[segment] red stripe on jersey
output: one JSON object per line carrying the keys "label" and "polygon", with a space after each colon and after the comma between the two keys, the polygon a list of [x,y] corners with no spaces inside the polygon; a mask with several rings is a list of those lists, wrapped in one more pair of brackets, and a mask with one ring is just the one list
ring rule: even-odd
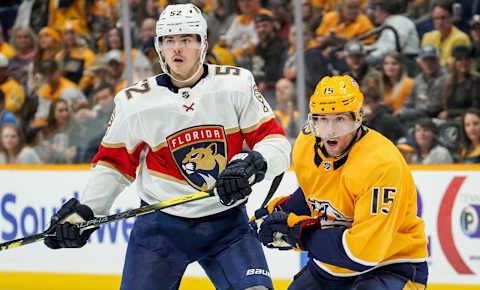
{"label": "red stripe on jersey", "polygon": [[110,164],[116,168],[122,173],[135,179],[136,177],[136,170],[139,164],[139,157],[141,152],[144,147],[145,143],[143,142],[138,145],[133,153],[128,153],[126,147],[118,147],[116,148],[106,147],[101,144],[97,153],[91,162],[95,164],[100,161],[106,162]]}
{"label": "red stripe on jersey", "polygon": [[239,130],[235,133],[231,134],[227,134],[228,157],[228,160],[232,160],[230,159],[242,150],[243,144],[243,137]]}
{"label": "red stripe on jersey", "polygon": [[285,136],[285,134],[283,128],[277,123],[275,118],[273,118],[259,126],[256,130],[253,131],[248,133],[244,133],[244,137],[247,143],[250,148],[253,148],[255,144],[259,142],[267,136],[269,135],[278,134]]}
{"label": "red stripe on jersey", "polygon": [[184,179],[177,166],[169,151],[168,147],[164,147],[154,152],[150,150],[146,157],[146,164],[147,168],[156,171],[173,177],[177,179],[184,180]]}

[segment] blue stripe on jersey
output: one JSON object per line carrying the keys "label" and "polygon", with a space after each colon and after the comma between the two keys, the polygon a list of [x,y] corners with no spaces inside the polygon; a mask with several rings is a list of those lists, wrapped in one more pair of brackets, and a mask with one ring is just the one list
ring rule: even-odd
{"label": "blue stripe on jersey", "polygon": [[372,266],[366,266],[350,259],[345,252],[342,241],[343,233],[347,228],[342,226],[338,227],[324,229],[318,230],[306,236],[302,239],[309,253],[309,257],[312,257],[322,262],[359,272],[365,271],[372,268]]}

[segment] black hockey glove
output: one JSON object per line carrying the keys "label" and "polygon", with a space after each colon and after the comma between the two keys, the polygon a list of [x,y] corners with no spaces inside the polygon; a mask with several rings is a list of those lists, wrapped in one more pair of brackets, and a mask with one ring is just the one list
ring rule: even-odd
{"label": "black hockey glove", "polygon": [[266,247],[275,248],[282,250],[287,250],[295,247],[302,250],[306,250],[302,240],[308,232],[309,233],[321,228],[320,219],[302,215],[299,216],[293,213],[286,213],[282,211],[275,211],[267,217],[260,227],[259,234],[259,239]]}
{"label": "black hockey glove", "polygon": [[267,167],[267,163],[261,154],[255,151],[242,151],[234,156],[230,162],[220,174],[216,182],[216,190],[222,204],[228,206],[248,196],[252,191],[251,186],[256,183],[264,179]]}
{"label": "black hockey glove", "polygon": [[52,249],[67,248],[79,248],[84,246],[90,236],[97,228],[81,230],[74,224],[93,219],[94,217],[93,211],[86,205],[80,204],[78,200],[72,198],[62,206],[56,214],[52,217],[50,226],[46,231],[47,234],[51,234],[56,236],[45,237],[44,242],[46,246]]}

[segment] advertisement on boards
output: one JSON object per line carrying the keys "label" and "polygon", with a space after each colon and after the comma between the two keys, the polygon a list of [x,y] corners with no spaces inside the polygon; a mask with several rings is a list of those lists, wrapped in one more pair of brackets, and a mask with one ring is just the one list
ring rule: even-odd
{"label": "advertisement on boards", "polygon": [[[461,284],[480,285],[480,171],[459,171],[419,170],[413,172],[418,192],[418,215],[425,219],[426,231],[429,241],[429,283],[438,284]],[[88,170],[0,170],[0,242],[12,240],[42,232],[48,227],[51,215],[68,199],[79,196],[89,177]],[[87,245],[81,249],[50,250],[41,242],[12,249],[1,252],[0,271],[105,274],[121,274],[127,243],[135,218],[129,218],[103,226],[92,235]],[[273,278],[280,279],[288,279],[298,272],[306,260],[306,256],[293,251],[281,251],[264,248]],[[135,194],[135,186],[130,186],[117,199],[111,209],[111,214],[138,207],[139,201]],[[271,182],[263,182],[254,186],[247,208],[250,216],[261,205]],[[287,172],[275,196],[291,194],[296,188],[297,184],[294,172]],[[187,268],[187,276],[197,277],[205,276],[204,272],[196,263]]]}

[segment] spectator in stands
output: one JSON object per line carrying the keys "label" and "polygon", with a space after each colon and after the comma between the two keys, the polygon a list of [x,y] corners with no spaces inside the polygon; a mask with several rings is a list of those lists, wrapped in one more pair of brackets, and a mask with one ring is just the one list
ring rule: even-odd
{"label": "spectator in stands", "polygon": [[461,124],[462,122],[461,139],[460,162],[463,163],[480,163],[480,110],[476,109],[469,109],[462,115]]}
{"label": "spectator in stands", "polygon": [[[419,40],[415,25],[412,20],[400,14],[404,5],[403,0],[372,0],[372,6],[374,9],[375,20],[377,25],[382,26],[391,26],[397,32],[395,33],[390,29],[385,29],[380,32],[375,43],[367,46],[367,51],[371,51],[367,60],[370,65],[376,65],[381,62],[385,54],[391,51],[397,51],[405,56],[408,60],[413,62],[419,51]],[[397,39],[398,41],[399,47],[397,47]],[[396,38],[397,33],[398,39]]]}
{"label": "spectator in stands", "polygon": [[74,112],[77,107],[85,106],[89,107],[89,101],[81,89],[74,87],[69,87],[65,89],[64,89],[60,95],[60,99],[61,98],[66,101],[69,106],[69,111]]}
{"label": "spectator in stands", "polygon": [[10,76],[8,72],[9,60],[4,55],[0,53],[0,89],[4,92],[5,96],[5,108],[16,115],[17,119],[20,120],[22,119],[22,109],[24,105],[25,101],[25,94],[21,86],[15,79]]}
{"label": "spectator in stands", "polygon": [[115,49],[110,51],[105,55],[104,59],[106,72],[102,79],[100,83],[104,82],[109,84],[114,87],[115,94],[127,86],[127,80],[123,77],[124,67],[122,61],[123,60],[122,56],[121,51]]}
{"label": "spectator in stands", "polygon": [[53,28],[57,30],[57,31],[61,31],[64,26],[66,21],[77,21],[80,29],[81,34],[87,36],[91,35],[90,34],[87,21],[87,12],[86,7],[87,1],[83,0],[74,0],[62,1],[50,0],[49,11],[48,26]]}
{"label": "spectator in stands", "polygon": [[75,114],[76,125],[75,130],[78,130],[76,144],[78,144],[77,149],[77,153],[74,160],[74,163],[90,163],[92,159],[97,152],[102,139],[105,134],[108,124],[111,115],[114,107],[114,88],[108,84],[104,83],[99,85],[93,93],[93,108],[80,108]]}
{"label": "spectator in stands", "polygon": [[421,50],[418,58],[418,62],[422,70],[420,74],[415,77],[412,89],[408,98],[398,112],[397,117],[404,123],[413,122],[418,119],[427,117],[432,118],[436,117],[442,108],[442,102],[441,97],[446,78],[446,74],[440,65],[438,49],[434,46],[430,45],[425,45]]}
{"label": "spectator in stands", "polygon": [[[316,30],[317,40],[322,48],[341,45],[352,39],[371,31],[374,27],[370,20],[359,10],[360,4],[360,0],[339,0],[337,3],[337,10],[329,12],[324,15],[320,26]],[[375,37],[370,37],[362,41],[365,43],[372,43]]]}
{"label": "spectator in stands", "polygon": [[5,94],[1,88],[0,90],[0,125],[2,125],[6,123],[12,123],[16,125],[19,125],[19,123],[17,119],[13,113],[9,111],[5,107]]}
{"label": "spectator in stands", "polygon": [[[17,20],[15,22],[16,25],[24,26],[28,25],[34,32],[36,35],[44,26],[45,28],[48,24],[49,4],[49,0],[34,0],[31,7],[28,7],[29,11],[24,14],[19,12],[17,15]],[[24,17],[24,16],[28,19],[18,19],[20,17]],[[25,2],[31,2],[29,1],[22,1]],[[23,5],[28,5],[27,3]],[[28,22],[26,23],[22,21]],[[23,23],[22,25],[19,23]]]}
{"label": "spectator in stands", "polygon": [[479,75],[473,72],[471,59],[472,57],[472,50],[470,46],[461,45],[454,48],[452,54],[454,60],[450,67],[442,95],[442,110],[437,117],[440,119],[453,119],[463,114],[465,110],[472,107],[476,108],[480,108],[480,79]]}
{"label": "spectator in stands", "polygon": [[383,95],[383,102],[394,110],[394,114],[401,108],[404,102],[408,97],[415,81],[407,76],[403,56],[399,52],[393,51],[386,54],[383,59],[381,72],[382,76],[382,80],[380,84],[380,91]]}
{"label": "spectator in stands", "polygon": [[400,137],[395,144],[398,149],[403,156],[405,160],[408,164],[411,164],[414,156],[416,154],[416,150],[414,142],[408,137]]}
{"label": "spectator in stands", "polygon": [[76,148],[71,145],[71,141],[72,135],[77,133],[73,128],[68,104],[65,100],[58,98],[51,101],[46,125],[37,136],[37,144],[34,148],[43,162],[48,164],[71,163],[76,153]]}
{"label": "spectator in stands", "polygon": [[214,46],[223,38],[224,38],[227,31],[236,17],[237,16],[233,11],[232,7],[226,3],[229,1],[221,0],[214,0],[212,4],[212,9],[208,11],[204,11],[203,14],[206,19],[210,37],[209,46]]}
{"label": "spectator in stands", "polygon": [[[304,37],[304,56],[305,62],[306,96],[310,96],[313,92],[318,82],[322,78],[330,73],[330,67],[326,58],[323,54],[323,50],[319,46],[318,42],[313,37],[312,33],[304,25],[303,29]],[[296,28],[293,24],[290,28],[289,39],[288,37],[289,47],[286,54],[284,67],[283,68],[283,76],[295,83],[297,72],[296,45]],[[306,100],[306,104],[308,105],[308,100]]]}
{"label": "spectator in stands", "polygon": [[147,18],[143,20],[140,32],[140,40],[141,42],[139,47],[142,52],[149,60],[152,64],[158,60],[158,58],[154,46],[154,38],[156,33],[155,29],[156,25],[156,19],[152,18]]}
{"label": "spectator in stands", "polygon": [[315,8],[321,9],[325,12],[324,13],[332,11],[335,9],[337,0],[312,0],[312,3]]}
{"label": "spectator in stands", "polygon": [[28,94],[29,91],[28,86],[28,78],[32,71],[32,66],[36,49],[36,36],[32,30],[28,27],[24,26],[20,26],[14,28],[12,32],[11,42],[17,53],[9,62],[9,75],[13,77],[22,87],[24,91]]}
{"label": "spectator in stands", "polygon": [[254,20],[258,14],[267,14],[272,17],[272,12],[263,8],[260,0],[237,0],[238,7],[241,14],[235,18],[225,35],[225,41],[226,46],[231,52],[234,55],[237,65],[244,67],[249,67],[251,59],[250,58],[254,51],[255,47],[258,43],[258,37],[254,25]]}
{"label": "spectator in stands", "polygon": [[[87,17],[88,21],[91,32],[89,38],[87,35],[88,44],[91,50],[98,54],[104,54],[106,51],[105,36],[109,29],[113,26],[117,24],[118,16],[117,12],[121,11],[121,5],[117,5],[116,0],[96,0],[89,3],[90,8]],[[135,7],[130,7],[133,9]]]}
{"label": "spectator in stands", "polygon": [[211,35],[209,30],[207,30],[207,41],[209,44],[207,51],[206,60],[206,62],[213,64],[221,65],[236,66],[235,60],[231,52],[219,44],[213,44],[210,39]]}
{"label": "spectator in stands", "polygon": [[312,34],[314,34],[316,29],[320,26],[321,22],[322,22],[323,14],[322,10],[318,8],[313,6],[312,1],[313,0],[302,0],[302,8],[303,22],[307,29],[311,31]]}
{"label": "spectator in stands", "polygon": [[1,53],[8,58],[6,59],[11,59],[16,53],[15,49],[4,39],[4,32],[2,27],[0,24],[0,53]]}
{"label": "spectator in stands", "polygon": [[78,87],[74,83],[62,76],[62,71],[58,64],[55,60],[48,59],[41,62],[39,70],[46,82],[43,86],[39,88],[36,94],[38,95],[38,107],[35,116],[34,120],[31,122],[30,127],[35,128],[46,124],[49,110],[50,104],[53,100],[58,99],[64,90],[68,88],[74,88]]}
{"label": "spectator in stands", "polygon": [[360,42],[356,41],[350,41],[345,45],[344,50],[345,59],[348,67],[348,71],[346,73],[354,78],[359,84],[362,91],[365,92],[366,87],[373,87],[379,90],[381,79],[381,73],[374,68],[368,65],[367,60],[367,52],[364,45]]}
{"label": "spectator in stands", "polygon": [[279,37],[285,41],[288,37],[289,29],[293,21],[293,13],[292,15],[293,10],[290,5],[289,0],[269,0],[268,3],[272,13],[272,17],[274,26],[274,29]]}
{"label": "spectator in stands", "polygon": [[259,40],[252,58],[252,72],[258,87],[271,106],[275,107],[276,102],[275,95],[275,84],[281,77],[286,48],[286,44],[278,35],[275,31],[272,17],[265,14],[258,14],[255,20],[255,27]]}
{"label": "spectator in stands", "polygon": [[[134,37],[138,36],[138,28],[141,28],[143,20],[149,18],[158,19],[160,12],[159,0],[130,0],[130,6],[132,13],[130,13],[133,25],[131,25],[132,31]],[[121,23],[123,25],[122,14],[123,10],[119,10],[119,15]]]}
{"label": "spectator in stands", "polygon": [[0,136],[1,140],[0,145],[0,164],[38,164],[42,163],[40,159],[36,153],[33,149],[25,145],[24,136],[22,130],[19,126],[12,123],[6,123],[1,126],[0,131]]}
{"label": "spectator in stands", "polygon": [[415,0],[413,1],[405,1],[409,3],[407,3],[407,7],[406,16],[410,18],[411,19],[417,20],[419,18],[428,14],[430,14],[431,8],[431,0]]}
{"label": "spectator in stands", "polygon": [[365,87],[364,94],[364,103],[363,110],[367,126],[382,134],[394,143],[400,138],[406,136],[406,131],[400,122],[393,115],[393,109],[382,102],[379,94],[379,90],[373,86]]}
{"label": "spectator in stands", "polygon": [[[152,75],[151,64],[147,57],[139,50],[132,48],[131,52],[132,56],[133,74],[133,78],[135,82],[146,78]],[[122,28],[115,27],[111,28],[107,34],[107,39],[106,43],[107,53],[113,50],[120,50],[122,57],[122,65],[125,66],[125,61],[126,53],[124,48],[123,35]]]}
{"label": "spectator in stands", "polygon": [[435,30],[424,34],[422,40],[422,46],[429,45],[434,45],[439,49],[440,55],[440,61],[441,65],[451,64],[453,62],[452,53],[454,47],[461,45],[470,45],[470,40],[467,34],[466,34],[453,25],[454,21],[453,10],[453,5],[454,1],[448,0],[438,0],[433,3],[432,16]]}
{"label": "spectator in stands", "polygon": [[93,26],[94,23],[104,23],[108,22],[112,24],[115,23],[118,17],[116,12],[117,6],[117,1],[113,0],[97,0],[92,2],[94,3],[89,3],[90,7],[87,16],[88,23]]}
{"label": "spectator in stands", "polygon": [[474,51],[474,56],[476,67],[476,71],[480,73],[480,15],[476,13],[472,18],[470,22],[470,35],[472,40],[472,44]]}
{"label": "spectator in stands", "polygon": [[44,60],[50,59],[54,59],[56,54],[60,51],[61,38],[59,33],[54,29],[49,27],[45,27],[40,30],[38,37],[38,49],[35,54],[34,59],[34,63],[33,72],[31,77],[29,77],[29,89],[32,89],[28,93],[30,94],[38,89],[43,83],[43,82],[40,70],[40,63]]}
{"label": "spectator in stands", "polygon": [[63,76],[73,82],[81,89],[87,88],[91,83],[91,77],[83,72],[89,68],[94,64],[96,56],[88,47],[85,39],[81,35],[80,27],[76,21],[66,21],[62,30],[62,48],[55,58],[62,66]]}
{"label": "spectator in stands", "polygon": [[438,135],[438,129],[432,119],[427,118],[425,119],[419,119],[415,124],[413,135],[417,150],[417,154],[414,155],[412,159],[412,163],[421,164],[448,164],[453,163],[453,159],[448,149],[438,143],[437,137]]}
{"label": "spectator in stands", "polygon": [[290,142],[293,145],[300,130],[303,128],[305,121],[300,119],[299,113],[294,104],[295,100],[294,85],[291,81],[285,78],[281,78],[283,79],[278,80],[275,86],[275,95],[277,104],[274,110],[274,113],[278,123],[281,125],[285,132],[287,138]]}

